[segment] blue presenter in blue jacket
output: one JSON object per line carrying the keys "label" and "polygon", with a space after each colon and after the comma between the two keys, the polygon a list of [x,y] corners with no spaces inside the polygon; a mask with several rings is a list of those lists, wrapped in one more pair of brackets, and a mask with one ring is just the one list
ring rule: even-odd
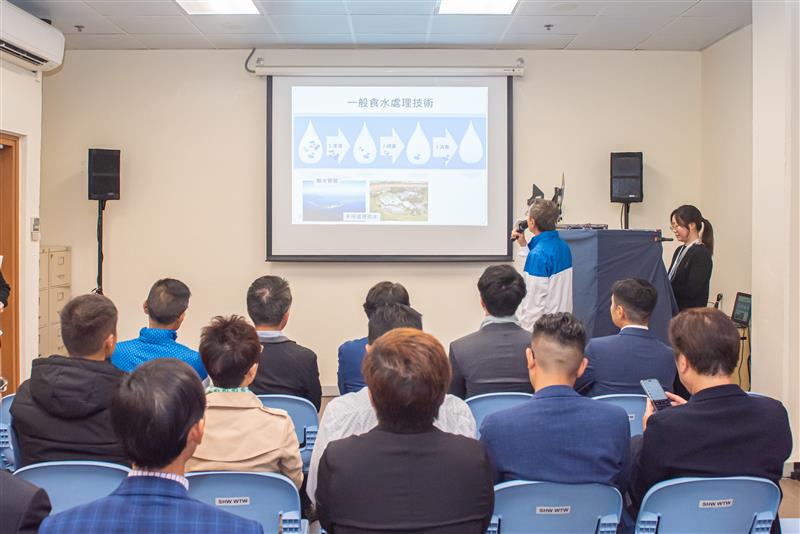
{"label": "blue presenter in blue jacket", "polygon": [[523,248],[520,252],[527,255],[523,274],[526,284],[527,292],[517,311],[517,316],[522,327],[532,332],[535,321],[544,314],[562,312],[572,312],[572,280],[573,274],[571,253],[568,245],[557,235],[556,226],[560,211],[553,201],[537,198],[531,205],[528,212],[528,227],[535,237],[528,243],[523,233],[513,229],[511,236]]}

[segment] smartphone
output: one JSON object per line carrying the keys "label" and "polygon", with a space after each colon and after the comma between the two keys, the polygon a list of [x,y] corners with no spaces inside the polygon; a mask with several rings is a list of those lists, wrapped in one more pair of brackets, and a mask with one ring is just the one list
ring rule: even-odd
{"label": "smartphone", "polygon": [[646,395],[652,402],[656,411],[658,411],[671,406],[671,402],[667,397],[659,381],[655,379],[647,379],[639,381]]}

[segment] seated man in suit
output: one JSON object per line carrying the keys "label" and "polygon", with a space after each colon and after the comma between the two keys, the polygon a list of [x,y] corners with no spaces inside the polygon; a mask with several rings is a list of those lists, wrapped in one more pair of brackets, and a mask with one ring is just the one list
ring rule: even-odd
{"label": "seated man in suit", "polygon": [[248,313],[256,328],[263,350],[255,379],[249,389],[257,395],[266,394],[285,394],[305,398],[312,402],[319,411],[321,403],[321,389],[316,353],[289,339],[283,332],[288,322],[292,300],[289,284],[283,278],[268,275],[258,278],[251,284],[247,294],[247,305]]}
{"label": "seated man in suit", "polygon": [[[356,392],[366,386],[361,370],[361,364],[365,354],[365,348],[368,342],[368,338],[364,337],[343,343],[338,350],[338,369],[337,374],[339,395]],[[387,281],[383,281],[374,285],[368,292],[363,307],[365,313],[368,319],[378,307],[388,303],[399,303],[410,307],[410,300],[408,292],[401,284]]]}
{"label": "seated man in suit", "polygon": [[648,281],[641,279],[625,279],[616,282],[612,287],[611,306],[610,311],[613,323],[620,329],[619,334],[591,339],[584,351],[589,362],[585,373],[578,380],[575,387],[578,392],[591,397],[612,394],[643,394],[640,381],[644,379],[657,379],[666,391],[671,391],[676,372],[674,354],[671,348],[653,336],[648,329],[648,321],[656,305],[658,295],[656,290]]}
{"label": "seated man in suit", "polygon": [[119,440],[113,431],[109,416],[112,398],[125,374],[110,363],[109,359],[116,345],[117,309],[108,298],[97,294],[77,296],[67,303],[60,313],[62,338],[69,356],[58,355],[34,359],[30,378],[21,385],[11,406],[12,424],[17,436],[22,466],[45,461],[90,460],[126,464],[127,458]]}
{"label": "seated man in suit", "polygon": [[133,469],[117,489],[108,496],[51,516],[42,523],[40,534],[65,533],[98,534],[102,533],[137,534],[147,532],[170,533],[263,533],[260,523],[240,517],[188,497],[188,480],[184,477],[186,463],[202,440],[204,427],[205,392],[196,372],[184,362],[165,358],[144,363],[124,379],[114,398],[111,416],[112,422],[133,465]]}
{"label": "seated man in suit", "polygon": [[543,314],[535,323],[532,342],[526,353],[530,378],[536,392],[531,399],[515,407],[488,415],[481,426],[481,440],[486,447],[493,466],[495,483],[513,480],[543,481],[574,484],[597,483],[616,486],[622,492],[626,488],[630,470],[630,432],[627,414],[623,408],[581,396],[573,389],[576,378],[582,374],[587,364],[583,354],[586,334],[582,323],[570,313]]}
{"label": "seated man in suit", "polygon": [[494,498],[490,466],[483,447],[473,438],[447,433],[434,426],[450,380],[450,367],[443,347],[434,337],[412,328],[399,328],[388,332],[374,341],[364,360],[363,368],[370,400],[377,414],[378,425],[367,432],[331,442],[320,459],[316,499],[320,522],[330,534],[360,534],[380,532],[442,534],[484,534],[492,514]]}
{"label": "seated man in suit", "polygon": [[654,413],[650,403],[643,419],[644,433],[632,439],[633,469],[630,492],[634,505],[637,509],[646,492],[654,485],[665,480],[681,477],[711,477],[748,476],[766,478],[778,484],[781,479],[784,463],[792,451],[792,437],[787,412],[779,401],[764,396],[750,396],[730,380],[739,359],[739,334],[733,322],[720,311],[712,308],[696,308],[683,311],[671,320],[669,331],[671,344],[675,348],[678,376],[692,396],[688,402],[676,395],[668,393],[673,406]]}
{"label": "seated man in suit", "polygon": [[33,485],[19,477],[15,477],[6,471],[0,470],[0,524],[0,534],[35,534],[39,529],[40,524],[46,516],[50,513],[51,505],[47,494],[44,490]]}
{"label": "seated man in suit", "polygon": [[[320,422],[307,477],[306,492],[313,503],[315,499],[318,469],[321,457],[330,442],[352,436],[366,433],[378,425],[378,417],[371,402],[368,389],[363,388],[357,392],[343,395],[332,400],[327,405]],[[374,343],[382,335],[396,328],[409,328],[422,329],[421,315],[412,308],[398,303],[390,303],[379,307],[371,313],[368,327],[370,344]],[[452,395],[446,395],[433,424],[442,431],[474,438],[476,434],[476,427],[474,417],[464,401]],[[368,343],[367,350],[371,347]]]}
{"label": "seated man in suit", "polygon": [[125,372],[130,372],[144,362],[163,357],[175,358],[185,362],[195,369],[202,381],[208,376],[198,352],[177,342],[177,332],[184,321],[191,294],[189,288],[179,280],[166,278],[157,281],[152,287],[143,306],[144,311],[148,318],[148,327],[141,329],[138,338],[118,343],[111,360],[114,365]]}
{"label": "seated man in suit", "polygon": [[479,330],[451,343],[449,353],[453,373],[450,393],[463,399],[482,394],[500,392],[518,392],[533,393],[526,366],[525,351],[530,343],[531,333],[521,327],[515,313],[526,293],[525,281],[512,265],[496,265],[486,268],[478,282],[481,305],[485,314]]}

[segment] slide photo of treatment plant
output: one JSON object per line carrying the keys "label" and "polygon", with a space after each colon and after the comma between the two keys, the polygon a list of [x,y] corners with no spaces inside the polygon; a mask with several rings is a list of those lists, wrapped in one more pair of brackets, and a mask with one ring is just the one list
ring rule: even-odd
{"label": "slide photo of treatment plant", "polygon": [[381,222],[393,221],[414,222],[424,222],[428,220],[428,184],[419,182],[385,181],[387,182],[370,182],[370,213],[379,213]]}

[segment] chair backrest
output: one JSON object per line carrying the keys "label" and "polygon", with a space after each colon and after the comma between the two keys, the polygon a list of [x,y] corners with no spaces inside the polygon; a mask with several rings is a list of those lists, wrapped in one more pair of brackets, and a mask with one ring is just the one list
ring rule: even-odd
{"label": "chair backrest", "polygon": [[301,507],[299,494],[294,484],[285,476],[273,473],[250,472],[211,471],[190,473],[186,475],[189,480],[189,494],[193,498],[231,513],[257,521],[262,525],[265,534],[290,533],[303,532],[308,523],[301,521],[300,513]]}
{"label": "chair backrest", "polygon": [[302,449],[307,444],[308,437],[308,429],[313,429],[315,438],[318,425],[318,414],[316,408],[309,400],[299,397],[288,395],[274,395],[257,395],[265,407],[279,409],[287,411],[294,424],[298,440]]}
{"label": "chair backrest", "polygon": [[16,436],[11,425],[12,421],[12,417],[10,411],[11,406],[15,397],[15,393],[8,395],[4,395],[0,401],[0,469],[14,472],[17,467],[21,465],[19,455],[19,449]]}
{"label": "chair backrest", "polygon": [[643,433],[643,417],[645,412],[647,400],[646,395],[630,394],[613,394],[594,397],[595,400],[607,402],[617,405],[625,409],[628,415],[631,436],[639,435]]}
{"label": "chair backrest", "polygon": [[50,498],[53,513],[57,513],[76,506],[88,503],[108,495],[116,489],[128,475],[130,469],[120,465],[102,462],[86,461],[61,461],[33,464],[19,469],[13,474],[45,490]]}
{"label": "chair backrest", "polygon": [[615,487],[598,484],[563,484],[546,482],[512,481],[495,485],[495,502],[492,521],[486,534],[524,534],[532,532],[550,532],[584,534],[615,534],[620,520],[622,507],[622,496]]}
{"label": "chair backrest", "polygon": [[501,392],[478,395],[465,400],[472,413],[476,422],[476,427],[479,433],[483,419],[489,414],[507,409],[529,400],[532,396],[531,394],[519,392]]}
{"label": "chair backrest", "polygon": [[751,477],[731,477],[727,478],[680,478],[659,483],[652,487],[644,497],[637,520],[636,533],[656,533],[663,534],[691,532],[701,534],[740,532],[759,533],[769,533],[780,502],[780,490],[772,481]]}
{"label": "chair backrest", "polygon": [[308,471],[318,428],[318,414],[314,405],[307,399],[295,396],[274,394],[275,395],[257,395],[265,407],[285,410],[292,419],[300,447],[300,451],[303,463],[304,472]]}

